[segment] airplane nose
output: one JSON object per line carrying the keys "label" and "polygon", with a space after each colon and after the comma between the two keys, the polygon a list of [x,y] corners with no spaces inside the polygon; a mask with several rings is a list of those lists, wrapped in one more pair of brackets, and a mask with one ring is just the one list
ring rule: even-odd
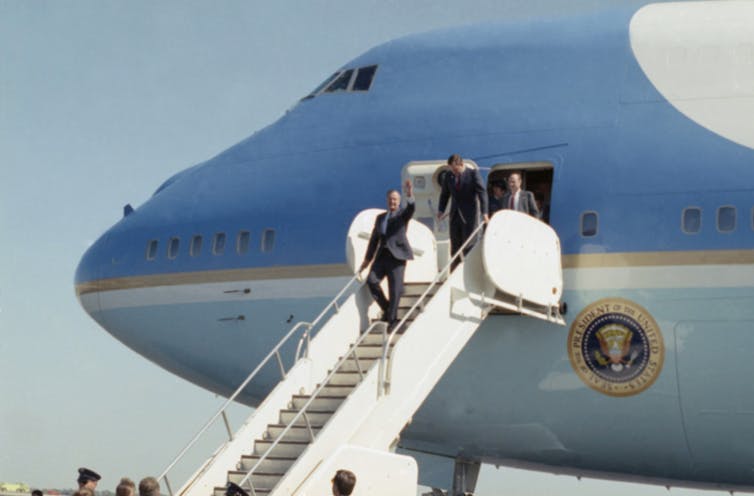
{"label": "airplane nose", "polygon": [[80,260],[75,273],[74,284],[76,294],[82,306],[86,312],[96,320],[100,310],[98,292],[101,288],[101,283],[103,268],[109,261],[108,254],[108,246],[109,234],[105,233],[88,248]]}

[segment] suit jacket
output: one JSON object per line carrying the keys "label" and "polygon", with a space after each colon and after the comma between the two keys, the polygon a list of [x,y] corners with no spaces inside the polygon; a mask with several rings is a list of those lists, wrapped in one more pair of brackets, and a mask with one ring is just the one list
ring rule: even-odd
{"label": "suit jacket", "polygon": [[[517,210],[528,214],[538,218],[541,216],[535,200],[533,193],[522,189],[519,195],[519,204]],[[503,197],[503,208],[508,209],[511,196],[511,192],[506,192]]]}
{"label": "suit jacket", "polygon": [[476,225],[478,217],[477,198],[482,214],[488,214],[488,198],[479,170],[467,167],[461,172],[460,185],[457,190],[455,176],[450,170],[442,177],[442,188],[438,208],[439,212],[443,213],[446,209],[448,200],[452,198],[450,210],[451,221],[455,218],[459,218],[464,223],[469,223]]}
{"label": "suit jacket", "polygon": [[406,229],[409,221],[413,216],[415,209],[414,202],[410,202],[403,208],[398,210],[387,222],[386,232],[383,235],[382,228],[385,217],[388,212],[377,215],[364,260],[370,261],[375,255],[378,245],[383,246],[388,249],[395,258],[401,260],[413,260],[413,253],[406,235]]}

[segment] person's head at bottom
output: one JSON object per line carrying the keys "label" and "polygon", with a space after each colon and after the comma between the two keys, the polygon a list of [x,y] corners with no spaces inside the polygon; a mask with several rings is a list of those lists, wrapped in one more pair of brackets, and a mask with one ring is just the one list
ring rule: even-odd
{"label": "person's head at bottom", "polygon": [[333,496],[349,496],[352,492],[356,483],[356,477],[354,473],[348,470],[341,470],[343,469],[337,471],[332,480],[332,492]]}

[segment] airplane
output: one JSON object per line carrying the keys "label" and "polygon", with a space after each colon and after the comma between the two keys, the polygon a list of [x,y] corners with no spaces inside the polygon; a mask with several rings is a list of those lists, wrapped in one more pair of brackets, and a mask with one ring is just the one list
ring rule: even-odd
{"label": "airplane", "polygon": [[[295,323],[316,316],[355,273],[344,248],[353,219],[366,208],[382,206],[385,191],[409,178],[420,191],[416,217],[443,246],[447,226],[435,220],[439,182],[448,154],[459,153],[491,183],[502,181],[513,171],[522,171],[525,189],[534,191],[560,243],[563,287],[558,302],[565,326],[513,312],[489,312],[400,435],[400,450],[418,457],[422,484],[441,488],[441,460],[467,460],[565,474],[675,486],[754,491],[754,392],[750,351],[754,346],[754,167],[754,3],[734,0],[649,4],[639,8],[605,8],[581,14],[485,23],[406,36],[378,46],[348,62],[273,123],[207,161],[168,178],[142,206],[124,206],[123,216],[84,253],[75,275],[75,290],[84,310],[117,340],[167,370],[217,394],[229,396]],[[275,367],[268,367],[243,389],[237,401],[258,407],[281,379]],[[281,348],[288,367],[296,354],[293,342]]]}

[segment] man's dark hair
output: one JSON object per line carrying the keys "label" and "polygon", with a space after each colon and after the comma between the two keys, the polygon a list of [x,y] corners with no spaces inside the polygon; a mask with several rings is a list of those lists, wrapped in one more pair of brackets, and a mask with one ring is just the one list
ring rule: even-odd
{"label": "man's dark hair", "polygon": [[31,492],[31,495],[34,496],[43,496],[43,492],[41,490],[37,489],[36,489]]}
{"label": "man's dark hair", "polygon": [[388,197],[393,193],[397,193],[398,195],[402,194],[396,189],[389,189],[386,193],[386,197]]}
{"label": "man's dark hair", "polygon": [[332,481],[339,495],[345,496],[349,496],[351,494],[356,483],[356,477],[354,473],[348,470],[341,470],[343,469],[337,471]]}
{"label": "man's dark hair", "polygon": [[452,154],[452,155],[448,157],[447,162],[448,165],[452,165],[454,163],[462,160],[461,156],[458,154]]}
{"label": "man's dark hair", "polygon": [[135,483],[131,479],[124,477],[120,481],[116,489],[116,496],[135,496],[136,488]]}
{"label": "man's dark hair", "polygon": [[160,496],[160,489],[158,481],[153,477],[146,477],[140,481],[138,489],[140,496]]}

